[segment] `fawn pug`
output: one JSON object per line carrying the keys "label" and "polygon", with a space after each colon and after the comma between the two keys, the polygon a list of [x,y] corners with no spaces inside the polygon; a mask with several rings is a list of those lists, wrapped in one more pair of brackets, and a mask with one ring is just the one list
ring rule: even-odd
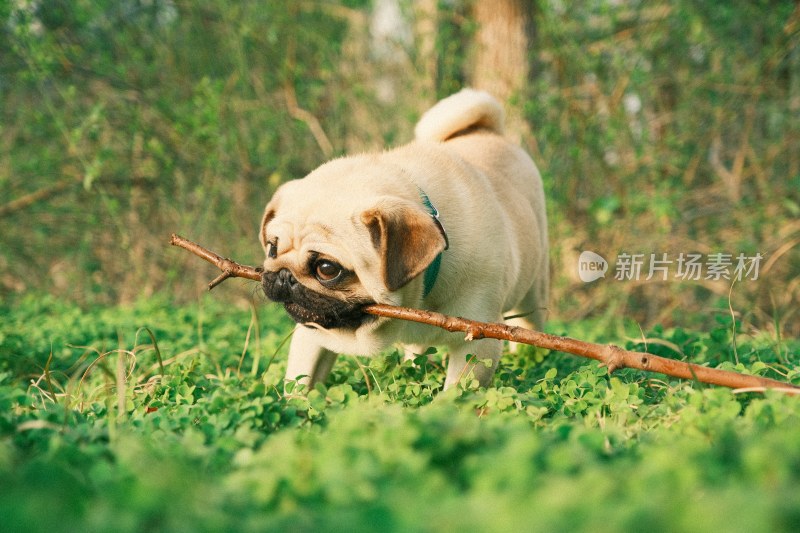
{"label": "fawn pug", "polygon": [[[463,376],[472,373],[484,387],[489,385],[502,352],[502,341],[491,339],[467,341],[463,335],[416,323],[374,317],[362,311],[367,304],[380,303],[414,307],[486,321],[502,321],[505,313],[525,315],[513,321],[525,327],[541,326],[548,295],[549,280],[547,227],[542,179],[534,163],[523,150],[503,137],[503,110],[489,94],[467,88],[437,103],[418,121],[413,142],[383,153],[350,156],[332,160],[300,179],[282,184],[267,204],[260,229],[260,240],[266,252],[261,283],[268,298],[281,303],[298,325],[291,342],[286,379],[312,384],[326,379],[338,354],[373,355],[396,343],[404,346],[408,353],[420,353],[430,346],[445,346],[449,352],[445,388],[451,387]],[[490,360],[492,365],[467,366],[470,354],[478,361]]]}

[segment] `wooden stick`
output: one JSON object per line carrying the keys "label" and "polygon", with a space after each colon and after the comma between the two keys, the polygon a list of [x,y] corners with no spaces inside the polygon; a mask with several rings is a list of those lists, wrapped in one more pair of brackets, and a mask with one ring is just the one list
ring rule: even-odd
{"label": "wooden stick", "polygon": [[195,243],[173,233],[169,244],[183,248],[191,252],[212,264],[222,271],[220,275],[209,283],[208,289],[211,290],[229,277],[239,277],[259,281],[261,280],[261,273],[260,269],[255,268],[237,263],[229,259],[223,257]]}
{"label": "wooden stick", "polygon": [[365,307],[365,312],[380,316],[429,324],[452,332],[461,331],[466,333],[468,339],[492,338],[517,342],[597,360],[607,366],[610,373],[619,368],[632,368],[652,372],[656,372],[684,379],[692,379],[705,383],[735,388],[759,387],[764,388],[778,388],[794,394],[800,394],[800,387],[764,377],[741,374],[736,372],[712,368],[666,358],[643,352],[625,350],[616,346],[598,344],[497,323],[484,323],[422,310],[376,304]]}
{"label": "wooden stick", "polygon": [[[632,368],[742,390],[762,391],[768,389],[774,389],[789,394],[800,395],[800,387],[772,379],[713,368],[657,356],[649,353],[625,350],[613,345],[603,345],[502,324],[480,322],[430,311],[380,304],[372,304],[364,307],[364,312],[381,317],[404,320],[427,324],[453,332],[465,332],[468,340],[490,338],[517,342],[597,360],[608,368],[609,373],[621,368]],[[239,277],[260,281],[262,270],[240,264],[216,254],[193,242],[173,234],[169,243],[183,248],[212,263],[223,272],[209,284],[209,291],[229,277]]]}

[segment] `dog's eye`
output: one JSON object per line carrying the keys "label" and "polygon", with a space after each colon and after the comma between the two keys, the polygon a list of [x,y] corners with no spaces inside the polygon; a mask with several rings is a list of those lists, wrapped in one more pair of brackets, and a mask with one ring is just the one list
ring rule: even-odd
{"label": "dog's eye", "polygon": [[267,242],[267,257],[271,259],[277,258],[278,239],[277,236],[274,240]]}
{"label": "dog's eye", "polygon": [[315,265],[315,277],[321,282],[332,282],[339,278],[343,272],[343,267],[335,262],[325,259],[321,259]]}

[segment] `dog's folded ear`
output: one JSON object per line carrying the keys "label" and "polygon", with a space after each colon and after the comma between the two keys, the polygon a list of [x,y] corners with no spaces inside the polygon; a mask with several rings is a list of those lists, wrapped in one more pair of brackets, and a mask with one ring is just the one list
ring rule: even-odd
{"label": "dog's folded ear", "polygon": [[424,271],[446,247],[446,241],[434,219],[422,207],[409,202],[397,203],[384,202],[379,206],[362,212],[361,219],[369,231],[373,243],[383,262],[383,274],[386,287],[391,291],[397,290]]}
{"label": "dog's folded ear", "polygon": [[269,223],[275,216],[275,209],[271,202],[267,207],[263,216],[262,219],[259,232],[259,238],[261,243],[264,248],[266,248],[268,243],[267,241],[266,228]]}

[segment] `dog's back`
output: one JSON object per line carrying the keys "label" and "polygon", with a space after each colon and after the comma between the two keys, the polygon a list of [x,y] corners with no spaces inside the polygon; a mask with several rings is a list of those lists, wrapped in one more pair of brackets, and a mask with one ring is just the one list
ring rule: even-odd
{"label": "dog's back", "polygon": [[522,299],[506,303],[509,314],[524,314],[528,320],[517,321],[517,325],[542,327],[548,299],[549,278],[547,225],[543,186],[539,172],[529,155],[518,146],[503,137],[504,113],[500,103],[488,93],[471,89],[466,89],[440,101],[424,114],[415,128],[416,141],[441,143],[473,167],[488,177],[495,196],[503,206],[501,211],[493,214],[496,219],[502,219],[507,232],[513,235],[519,249],[538,250],[519,271],[515,290],[510,291]]}

